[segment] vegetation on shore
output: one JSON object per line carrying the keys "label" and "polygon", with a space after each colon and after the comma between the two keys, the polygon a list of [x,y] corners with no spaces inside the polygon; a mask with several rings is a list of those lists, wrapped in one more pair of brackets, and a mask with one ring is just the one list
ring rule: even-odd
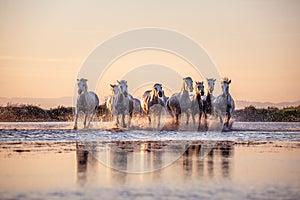
{"label": "vegetation on shore", "polygon": [[239,110],[234,111],[233,117],[236,121],[253,122],[300,122],[300,105],[299,105],[295,107],[286,107],[282,109],[279,109],[275,107],[261,108],[256,108],[253,106],[249,106]]}
{"label": "vegetation on shore", "polygon": [[[55,121],[73,121],[73,108],[60,106],[46,110],[34,105],[16,105],[8,104],[5,106],[0,106],[0,122],[32,122]],[[239,110],[234,111],[233,118],[235,121],[254,122],[300,122],[300,105],[296,107],[288,107],[281,109],[275,107],[261,108],[256,108],[253,106],[249,106]],[[110,116],[109,112],[104,105],[100,105],[97,109],[96,116],[100,120],[104,121],[108,121]]]}

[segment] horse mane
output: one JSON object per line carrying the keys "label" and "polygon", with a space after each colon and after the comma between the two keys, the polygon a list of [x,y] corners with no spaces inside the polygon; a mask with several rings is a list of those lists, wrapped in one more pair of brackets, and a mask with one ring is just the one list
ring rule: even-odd
{"label": "horse mane", "polygon": [[210,81],[216,81],[216,79],[212,78],[207,78],[208,83]]}
{"label": "horse mane", "polygon": [[118,84],[123,84],[127,85],[127,81],[126,80],[122,80],[118,82],[120,83]]}
{"label": "horse mane", "polygon": [[152,101],[156,98],[153,97],[156,97],[157,94],[155,93],[157,93],[155,89],[155,86],[160,85],[157,83],[155,84],[154,84],[150,93],[150,101]]}
{"label": "horse mane", "polygon": [[223,77],[221,81],[223,83],[227,83],[231,81],[228,77]]}
{"label": "horse mane", "polygon": [[181,89],[181,92],[186,91],[184,85],[185,87],[186,81],[187,79],[188,81],[188,79],[192,81],[192,78],[190,77],[186,77],[182,79],[185,81],[183,81]]}

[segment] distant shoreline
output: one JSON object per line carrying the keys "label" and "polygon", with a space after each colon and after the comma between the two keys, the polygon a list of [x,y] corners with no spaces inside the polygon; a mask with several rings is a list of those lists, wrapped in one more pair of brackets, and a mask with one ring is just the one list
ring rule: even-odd
{"label": "distant shoreline", "polygon": [[[69,107],[59,106],[55,108],[47,109],[43,109],[37,106],[31,105],[12,105],[8,104],[7,106],[0,106],[0,122],[54,122],[73,121],[73,109],[75,108]],[[243,122],[300,122],[300,105],[295,107],[288,107],[281,109],[275,107],[261,108],[255,108],[254,106],[250,106],[234,111],[233,120]],[[109,121],[110,114],[105,105],[103,104],[97,108],[96,117],[98,117],[98,120],[105,121]]]}
{"label": "distant shoreline", "polygon": [[[19,97],[14,97],[10,98],[4,97],[0,97],[0,106],[6,106],[7,104],[16,105],[20,105],[24,104],[27,105],[32,105],[40,107],[43,109],[49,109],[57,107],[58,105],[66,107],[72,107],[73,97],[67,96],[66,97],[50,98],[41,98]],[[257,108],[261,108],[276,107],[280,109],[282,109],[285,107],[297,106],[300,105],[300,100],[290,101],[285,101],[274,103],[275,102],[263,101],[248,101],[239,99],[235,99],[235,105],[236,109],[242,109],[251,105],[256,107]],[[102,105],[106,98],[102,99],[99,99]]]}

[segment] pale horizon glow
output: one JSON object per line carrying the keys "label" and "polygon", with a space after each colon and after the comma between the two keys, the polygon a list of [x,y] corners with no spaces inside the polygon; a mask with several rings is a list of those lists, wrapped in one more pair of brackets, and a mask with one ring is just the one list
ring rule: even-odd
{"label": "pale horizon glow", "polygon": [[[203,1],[194,0],[187,2],[177,0],[157,1],[132,1],[130,5],[125,1],[118,2],[118,6],[109,1],[66,1],[48,0],[34,1],[0,0],[0,92],[0,97],[11,98],[15,97],[38,98],[50,98],[69,97],[73,96],[74,87],[80,67],[89,54],[101,43],[114,35],[130,30],[145,27],[159,27],[180,32],[193,39],[205,49],[211,59],[215,63],[220,75],[229,77],[232,81],[230,91],[235,100],[270,102],[290,102],[300,100],[299,88],[300,84],[300,55],[300,1],[294,0],[275,0],[269,1],[255,0]],[[110,92],[109,84],[123,77],[127,72],[121,69],[133,70],[137,67],[145,65],[158,64],[172,68],[185,76],[190,76],[194,78],[195,74],[185,61],[169,53],[154,51],[144,51],[129,54],[118,59],[109,70],[110,76],[105,77],[98,85],[97,93],[102,101]],[[139,97],[144,89],[137,89],[134,94]],[[166,74],[166,78],[173,79]],[[196,75],[195,79],[202,78]],[[182,83],[178,83],[179,89]]]}

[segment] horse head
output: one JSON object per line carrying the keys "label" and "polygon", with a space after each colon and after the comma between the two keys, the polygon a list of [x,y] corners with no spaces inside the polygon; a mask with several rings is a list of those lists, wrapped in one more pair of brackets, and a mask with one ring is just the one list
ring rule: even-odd
{"label": "horse head", "polygon": [[119,88],[118,90],[118,85],[116,84],[110,84],[112,92],[113,96],[114,95],[118,94]]}
{"label": "horse head", "polygon": [[119,91],[126,96],[124,97],[127,97],[128,93],[128,88],[127,81],[125,80],[120,80],[122,81],[117,81],[117,82],[119,86]]}
{"label": "horse head", "polygon": [[200,94],[202,97],[204,94],[204,86],[203,82],[200,82],[196,81],[195,84],[195,92],[196,94]]}
{"label": "horse head", "polygon": [[77,79],[78,83],[77,86],[78,84],[78,94],[80,95],[82,92],[87,91],[88,87],[87,88],[87,83],[85,83],[89,80],[82,78],[81,79]]}
{"label": "horse head", "polygon": [[231,80],[226,77],[224,77],[221,82],[221,83],[223,94],[228,95],[229,93],[229,85],[231,82]]}
{"label": "horse head", "polygon": [[162,84],[160,84],[156,83],[156,85],[155,83],[152,89],[153,93],[154,91],[155,96],[157,96],[162,97],[163,95],[163,93]]}
{"label": "horse head", "polygon": [[208,92],[212,94],[214,90],[214,87],[216,79],[211,78],[207,78],[207,82],[208,86],[207,84],[208,88]]}
{"label": "horse head", "polygon": [[184,79],[183,77],[184,83],[184,89],[187,91],[193,92],[193,81],[191,77],[185,77]]}

